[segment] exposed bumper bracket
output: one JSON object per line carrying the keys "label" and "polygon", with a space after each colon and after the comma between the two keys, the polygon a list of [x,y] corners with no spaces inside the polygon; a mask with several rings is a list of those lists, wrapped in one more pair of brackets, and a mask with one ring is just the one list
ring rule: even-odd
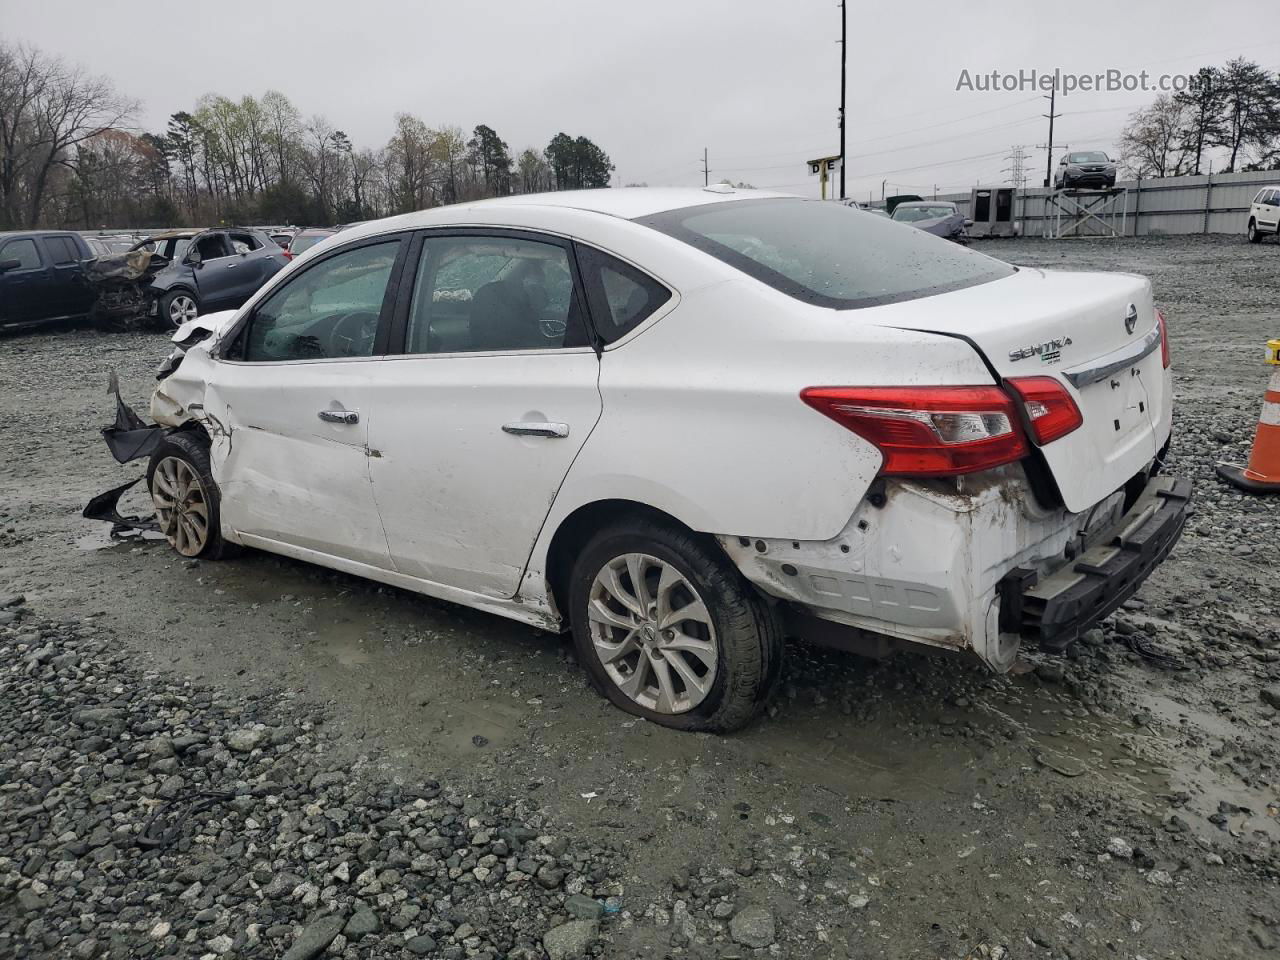
{"label": "exposed bumper bracket", "polygon": [[1138,590],[1154,568],[1163,561],[1180,537],[1184,527],[1192,489],[1190,480],[1159,476],[1151,481],[1105,542],[1088,549],[1077,560],[1038,582],[1034,571],[1018,567],[1000,580],[1000,630],[1018,633],[1026,639],[1037,639],[1043,650],[1060,653],[1086,629],[1111,613]]}

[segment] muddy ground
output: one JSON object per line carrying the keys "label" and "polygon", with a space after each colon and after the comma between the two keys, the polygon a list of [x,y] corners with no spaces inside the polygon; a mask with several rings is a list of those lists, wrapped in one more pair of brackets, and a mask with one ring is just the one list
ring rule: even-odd
{"label": "muddy ground", "polygon": [[[1280,722],[1280,500],[1245,499],[1213,478],[1217,460],[1245,458],[1266,379],[1261,344],[1279,333],[1280,244],[1197,237],[1110,241],[986,241],[980,249],[1022,265],[1133,271],[1150,276],[1169,321],[1178,395],[1171,471],[1195,481],[1196,512],[1177,551],[1126,608],[1061,661],[1029,654],[1014,675],[999,678],[960,661],[909,655],[880,663],[793,644],[779,695],[763,721],[731,738],[673,733],[617,713],[590,691],[564,638],[260,552],[222,563],[186,563],[158,542],[111,542],[105,527],[78,516],[88,497],[141,471],[115,465],[97,433],[113,413],[104,383],[115,368],[127,398],[145,411],[156,365],[169,349],[162,335],[48,331],[0,340],[0,594],[23,593],[32,617],[91,622],[142,670],[226,697],[289,698],[319,712],[353,779],[404,784],[439,781],[464,795],[523,802],[559,834],[621,850],[620,897],[592,951],[603,957],[752,957],[758,950],[732,941],[729,918],[747,907],[764,907],[776,929],[759,954],[795,958],[1123,957],[1180,958],[1280,956]],[[401,956],[399,933],[391,930],[337,947],[350,956]],[[435,932],[444,956],[491,955],[451,938],[446,925]],[[176,955],[199,956],[204,948],[182,944]]]}

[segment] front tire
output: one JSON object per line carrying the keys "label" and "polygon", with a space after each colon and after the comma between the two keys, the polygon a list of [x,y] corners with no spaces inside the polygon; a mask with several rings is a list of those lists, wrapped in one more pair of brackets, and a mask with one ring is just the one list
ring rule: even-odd
{"label": "front tire", "polygon": [[168,292],[161,297],[158,310],[160,318],[168,323],[171,328],[176,328],[186,321],[194,319],[199,315],[200,307],[199,301],[195,294],[183,289]]}
{"label": "front tire", "polygon": [[1262,236],[1257,228],[1256,221],[1251,218],[1248,223],[1247,230],[1247,238],[1250,243],[1257,243],[1261,242]]}
{"label": "front tire", "polygon": [[690,731],[727,732],[745,727],[765,705],[778,677],[782,650],[780,629],[769,605],[714,546],[696,535],[656,521],[636,520],[603,529],[581,550],[569,582],[570,617],[578,656],[596,689],[620,709],[667,727]]}
{"label": "front tire", "polygon": [[222,538],[220,526],[220,492],[211,475],[207,442],[197,434],[186,432],[170,433],[151,456],[146,475],[147,485],[152,497],[161,531],[175,551],[184,557],[217,560],[231,556],[237,548]]}

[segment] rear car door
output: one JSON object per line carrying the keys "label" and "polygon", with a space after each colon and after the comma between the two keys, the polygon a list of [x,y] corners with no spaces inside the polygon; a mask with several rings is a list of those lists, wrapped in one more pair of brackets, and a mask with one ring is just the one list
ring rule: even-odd
{"label": "rear car door", "polygon": [[81,252],[76,239],[70,235],[45,235],[40,238],[50,269],[53,286],[52,297],[60,314],[70,316],[80,316],[88,314],[96,297],[87,281],[81,266]]}
{"label": "rear car door", "polygon": [[370,239],[334,250],[299,271],[258,304],[233,335],[206,392],[206,411],[224,421],[231,435],[230,451],[216,473],[224,494],[223,519],[250,543],[266,546],[280,544],[383,569],[390,568],[387,545],[372,495],[369,476],[370,389],[378,376],[399,271],[409,242],[405,234]]}
{"label": "rear car door", "polygon": [[237,306],[252,296],[263,283],[281,269],[285,262],[276,245],[265,236],[254,232],[229,230],[226,235],[235,258],[227,269],[232,271],[233,281],[230,286],[230,294]]}
{"label": "rear car door", "polygon": [[426,231],[419,235],[405,275],[391,355],[380,367],[372,397],[375,416],[370,426],[370,466],[374,492],[395,567],[402,574],[492,597],[514,596],[533,544],[571,463],[600,417],[599,359],[588,332],[585,303],[571,245],[565,240],[537,233],[477,229]]}
{"label": "rear car door", "polygon": [[17,237],[0,242],[0,261],[17,261],[15,266],[0,273],[0,320],[7,324],[26,324],[63,315],[53,301],[54,294],[51,270],[34,237]]}

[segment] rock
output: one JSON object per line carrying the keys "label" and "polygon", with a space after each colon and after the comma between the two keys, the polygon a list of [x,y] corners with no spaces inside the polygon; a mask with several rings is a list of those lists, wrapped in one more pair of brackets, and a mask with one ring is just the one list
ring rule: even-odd
{"label": "rock", "polygon": [[1032,942],[1041,947],[1048,948],[1052,946],[1052,942],[1048,934],[1042,928],[1034,927],[1027,933]]}
{"label": "rock", "polygon": [[1035,670],[1036,675],[1043,681],[1051,683],[1061,683],[1064,678],[1064,669],[1061,663],[1057,662],[1040,663]]}
{"label": "rock", "polygon": [[734,941],[743,945],[756,948],[764,948],[773,943],[776,934],[774,917],[770,911],[762,906],[753,905],[745,908],[732,918],[729,925],[730,935]]}
{"label": "rock", "polygon": [[574,960],[585,956],[588,949],[598,937],[599,925],[598,921],[578,919],[563,924],[548,931],[543,938],[543,946],[550,960]]}
{"label": "rock", "polygon": [[238,753],[249,753],[267,740],[268,734],[266,730],[258,729],[242,729],[231,732],[227,737],[226,742],[229,749]]}
{"label": "rock", "polygon": [[233,942],[232,938],[224,934],[212,938],[205,943],[208,949],[214,953],[220,955],[226,954],[230,952],[233,946]]}
{"label": "rock", "polygon": [[605,910],[604,904],[594,899],[581,894],[574,894],[566,900],[564,906],[567,913],[574,918],[582,920],[598,920],[603,917]]}
{"label": "rock", "polygon": [[1260,698],[1269,705],[1280,710],[1280,684],[1262,688],[1259,693]]}
{"label": "rock", "polygon": [[367,935],[379,932],[381,925],[378,916],[370,909],[360,909],[353,914],[343,928],[342,932],[349,940],[355,942]]}
{"label": "rock", "polygon": [[321,918],[308,925],[300,936],[283,955],[283,960],[310,960],[322,953],[344,928],[346,922],[342,916],[330,915]]}
{"label": "rock", "polygon": [[1125,839],[1118,837],[1113,837],[1108,841],[1106,849],[1107,853],[1114,857],[1127,860],[1133,858],[1133,848]]}
{"label": "rock", "polygon": [[413,937],[405,943],[405,947],[408,951],[416,956],[427,956],[436,950],[437,945],[435,940],[429,935],[424,934]]}
{"label": "rock", "polygon": [[1167,871],[1161,870],[1150,870],[1146,875],[1147,882],[1152,885],[1166,887],[1172,886],[1174,882],[1172,877]]}

